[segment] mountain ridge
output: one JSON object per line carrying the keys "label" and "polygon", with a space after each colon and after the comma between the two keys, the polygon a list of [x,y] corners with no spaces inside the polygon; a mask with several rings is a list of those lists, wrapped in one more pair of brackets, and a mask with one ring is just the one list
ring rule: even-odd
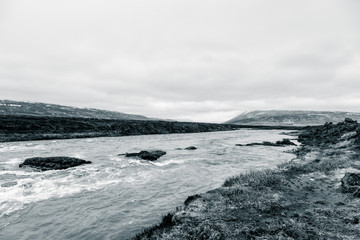
{"label": "mountain ridge", "polygon": [[34,102],[17,101],[9,100],[0,100],[0,115],[7,116],[5,115],[20,116],[40,116],[63,117],[90,118],[103,119],[133,120],[156,120],[145,116],[125,113],[113,111],[103,110],[92,108],[84,108],[67,106],[63,105]]}
{"label": "mountain ridge", "polygon": [[346,118],[350,118],[355,120],[360,121],[360,113],[355,112],[333,111],[317,111],[295,110],[256,110],[242,113],[239,115],[225,122],[226,124],[251,125],[294,125],[298,126],[313,125],[321,125],[327,122],[341,122]]}

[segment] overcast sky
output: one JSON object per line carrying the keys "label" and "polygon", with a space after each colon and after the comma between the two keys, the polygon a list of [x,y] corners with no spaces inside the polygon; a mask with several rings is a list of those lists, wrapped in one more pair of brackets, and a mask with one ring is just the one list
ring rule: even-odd
{"label": "overcast sky", "polygon": [[360,111],[360,0],[261,0],[113,0],[60,0],[56,1],[40,0],[0,0],[0,99],[21,100],[51,103],[81,107],[90,107],[144,115],[151,117],[185,120],[220,122],[227,120],[244,111],[274,109],[286,109]]}

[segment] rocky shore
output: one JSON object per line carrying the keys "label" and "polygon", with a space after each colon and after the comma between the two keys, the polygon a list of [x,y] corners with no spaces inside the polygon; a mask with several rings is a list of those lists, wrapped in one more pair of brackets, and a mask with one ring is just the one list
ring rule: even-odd
{"label": "rocky shore", "polygon": [[323,126],[311,127],[299,132],[298,140],[302,145],[293,151],[295,158],[288,162],[280,164],[275,170],[254,171],[232,177],[226,180],[222,187],[202,194],[197,194],[186,199],[183,206],[179,206],[175,212],[165,215],[160,224],[144,230],[132,239],[358,239],[360,235],[360,198],[360,124],[350,119],[337,124],[327,123]]}
{"label": "rocky shore", "polygon": [[261,143],[257,143],[241,144],[237,144],[234,146],[270,146],[279,147],[292,146],[296,146],[296,144],[291,141],[289,140],[291,139],[284,139],[280,141],[278,141],[274,143],[268,141],[264,141]]}
{"label": "rocky shore", "polygon": [[97,137],[111,137],[135,135],[160,134],[181,133],[192,133],[235,130],[243,128],[268,129],[301,129],[303,128],[288,126],[243,126],[231,124],[198,123],[194,122],[159,121],[125,120],[98,119],[88,118],[53,117],[29,116],[16,116],[2,115],[0,118],[0,142],[40,140],[59,139],[84,138]]}

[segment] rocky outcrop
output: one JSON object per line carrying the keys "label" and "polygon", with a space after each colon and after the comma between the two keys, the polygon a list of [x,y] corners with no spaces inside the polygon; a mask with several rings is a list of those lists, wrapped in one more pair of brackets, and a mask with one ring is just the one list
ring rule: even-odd
{"label": "rocky outcrop", "polygon": [[257,145],[264,146],[273,146],[278,147],[291,146],[291,145],[295,146],[297,145],[289,140],[291,139],[282,139],[284,140],[278,141],[274,143],[268,141],[264,141],[261,143],[254,143],[244,144],[236,144],[236,146],[259,146]]}
{"label": "rocky outcrop", "polygon": [[[360,126],[358,122],[353,120],[347,117],[344,121],[337,124],[333,124],[332,122],[326,123],[324,125],[316,127],[310,127],[301,133],[298,138],[298,141],[309,146],[326,146],[330,144],[335,144],[341,141],[354,139],[355,143],[359,145],[360,141]],[[348,135],[346,139],[344,139],[344,135]]]}
{"label": "rocky outcrop", "polygon": [[159,150],[156,150],[152,151],[141,151],[138,153],[127,153],[126,152],[125,157],[136,157],[140,158],[144,160],[154,161],[156,160],[162,156],[166,154],[166,152],[164,151]]}
{"label": "rocky outcrop", "polygon": [[284,125],[311,126],[321,125],[326,122],[339,122],[343,120],[344,116],[348,116],[354,119],[360,120],[360,113],[346,112],[340,112],[318,111],[293,111],[285,110],[281,111],[277,110],[272,110],[268,111],[257,111],[245,112],[226,122],[227,123],[243,125]]}
{"label": "rocky outcrop", "polygon": [[273,143],[268,141],[264,141],[261,143],[257,143],[241,144],[236,144],[236,146],[279,146],[275,143]]}
{"label": "rocky outcrop", "polygon": [[174,150],[194,150],[198,149],[194,146],[190,146],[183,149],[184,148],[177,148]]}
{"label": "rocky outcrop", "polygon": [[198,149],[194,146],[188,146],[190,147],[186,147],[185,150],[194,150]]}
{"label": "rocky outcrop", "polygon": [[202,198],[199,194],[195,194],[195,195],[190,196],[184,201],[184,205],[187,206],[192,202],[196,200],[197,199]]}
{"label": "rocky outcrop", "polygon": [[278,141],[277,140],[276,145],[285,145],[283,146],[287,145],[290,145],[295,146],[297,145],[289,140],[291,139],[284,139],[280,141]]}
{"label": "rocky outcrop", "polygon": [[353,193],[355,197],[360,197],[360,174],[354,173],[349,173],[347,172],[341,181],[343,190],[345,192]]}
{"label": "rocky outcrop", "polygon": [[[355,121],[347,117],[344,121],[336,124],[331,123],[325,123],[324,125],[316,127],[310,127],[299,134],[298,141],[304,145],[299,150],[299,152],[305,152],[309,147],[313,147],[321,149],[325,149],[329,148],[334,149],[346,149],[351,150],[357,152],[360,148],[360,124],[356,121]],[[360,173],[351,173],[347,172],[341,181],[342,191],[348,193],[352,193],[356,197],[360,197]],[[328,151],[327,156],[331,157],[331,154],[337,154],[336,150],[332,153]],[[336,162],[336,159],[332,161]]]}
{"label": "rocky outcrop", "polygon": [[59,170],[77,166],[85,164],[89,164],[92,162],[76,158],[59,156],[60,157],[38,157],[30,158],[26,159],[23,163],[18,166],[21,167],[25,167],[27,166],[38,169],[42,171],[51,170]]}

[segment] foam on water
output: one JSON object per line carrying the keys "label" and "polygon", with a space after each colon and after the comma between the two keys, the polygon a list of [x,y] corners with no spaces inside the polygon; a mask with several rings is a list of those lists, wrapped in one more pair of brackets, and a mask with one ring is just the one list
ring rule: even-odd
{"label": "foam on water", "polygon": [[28,151],[30,149],[37,150],[41,150],[45,149],[45,146],[32,143],[33,144],[31,144],[27,143],[29,144],[19,145],[6,145],[4,144],[0,145],[0,152],[19,152]]}
{"label": "foam on water", "polygon": [[181,164],[185,163],[186,160],[182,159],[171,159],[164,161],[150,162],[150,164],[161,167],[164,166],[175,164]]}
{"label": "foam on water", "polygon": [[[79,193],[83,191],[94,191],[103,188],[103,187],[125,181],[133,181],[126,178],[121,177],[122,173],[120,169],[111,167],[105,167],[100,172],[97,166],[88,168],[78,167],[70,170],[50,171],[41,172],[35,171],[23,171],[19,170],[7,171],[2,171],[0,174],[0,216],[7,215],[21,209],[28,204],[56,197],[59,198]],[[10,181],[16,181],[16,185],[8,186],[5,185]],[[10,180],[8,176],[14,176]]]}
{"label": "foam on water", "polygon": [[[26,239],[77,239],[82,238],[87,239],[96,237],[102,239],[126,239],[146,226],[153,225],[165,213],[172,210],[185,200],[187,196],[206,191],[220,186],[226,178],[247,170],[274,167],[276,163],[284,161],[293,155],[282,152],[291,148],[262,147],[236,147],[235,143],[244,143],[281,140],[283,136],[278,135],[280,131],[262,131],[242,130],[240,131],[190,134],[182,134],[83,139],[5,143],[0,145],[0,238],[13,239],[20,233]],[[26,168],[19,168],[19,164],[27,157],[66,156],[92,161],[93,163],[63,170],[41,172]],[[152,162],[135,158],[126,158],[121,153],[157,149],[168,152],[156,161]],[[188,146],[197,146],[195,151],[175,150]],[[37,230],[30,234],[26,229]]]}
{"label": "foam on water", "polygon": [[[132,183],[138,181],[146,181],[152,178],[152,173],[139,171],[135,176],[124,175],[122,169],[131,167],[148,166],[152,165],[163,166],[173,163],[180,163],[184,161],[172,160],[162,163],[153,163],[142,160],[130,158],[125,159],[117,156],[109,155],[108,158],[113,164],[108,164],[104,165],[98,164],[87,165],[65,170],[56,171],[56,170],[42,172],[32,170],[28,168],[22,169],[17,168],[18,164],[23,160],[19,158],[13,158],[8,161],[5,161],[0,164],[11,166],[7,169],[0,172],[0,216],[7,215],[24,208],[28,204],[53,198],[59,198],[76,194],[85,191],[95,191],[105,187],[123,182]],[[85,156],[80,153],[73,155],[80,158]],[[11,181],[17,182],[11,185]]]}
{"label": "foam on water", "polygon": [[10,158],[9,160],[5,161],[3,161],[1,165],[9,165],[14,166],[20,164],[22,161],[22,159],[18,158]]}

